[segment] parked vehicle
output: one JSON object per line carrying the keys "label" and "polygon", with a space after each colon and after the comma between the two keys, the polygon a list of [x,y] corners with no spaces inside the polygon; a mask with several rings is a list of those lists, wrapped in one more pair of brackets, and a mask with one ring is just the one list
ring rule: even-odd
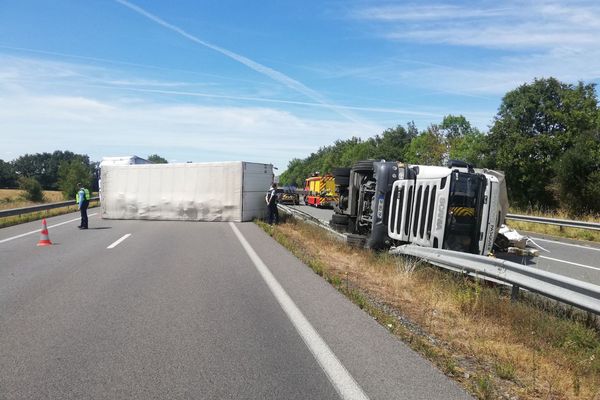
{"label": "parked vehicle", "polygon": [[349,233],[348,242],[352,244],[377,249],[403,244],[412,243],[423,246],[487,255],[492,251],[499,227],[504,221],[508,208],[508,203],[504,175],[496,171],[476,169],[464,162],[450,161],[447,167],[406,164],[399,162],[365,160],[358,162],[350,169],[336,169],[335,176],[339,201],[330,222],[332,228]]}
{"label": "parked vehicle", "polygon": [[300,201],[299,195],[294,188],[290,187],[280,187],[276,191],[278,198],[278,202],[282,204],[286,204],[299,205]]}
{"label": "parked vehicle", "polygon": [[337,203],[338,197],[336,193],[336,183],[333,175],[327,174],[328,175],[310,177],[305,180],[305,188],[306,194],[304,197],[305,204],[317,207],[332,207]]}

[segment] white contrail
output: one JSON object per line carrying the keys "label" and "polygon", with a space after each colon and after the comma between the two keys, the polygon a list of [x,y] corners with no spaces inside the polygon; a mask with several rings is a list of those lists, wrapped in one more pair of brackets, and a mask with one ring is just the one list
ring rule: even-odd
{"label": "white contrail", "polygon": [[[244,96],[240,96],[224,95],[205,93],[173,90],[155,89],[121,86],[116,86],[120,89],[128,91],[152,93],[183,96],[213,98],[217,98],[246,101],[274,103],[297,105],[312,107],[325,107],[330,109],[353,110],[380,113],[385,113],[403,115],[415,116],[436,117],[440,118],[444,116],[439,113],[424,112],[401,109],[371,107],[349,106],[317,103],[267,98]],[[88,87],[107,88],[114,88],[114,85],[91,84],[84,84]]]}
{"label": "white contrail", "polygon": [[327,101],[317,92],[294,79],[282,73],[271,68],[256,62],[248,58],[223,48],[202,40],[178,27],[171,24],[152,14],[140,7],[125,0],[114,0],[117,2],[144,16],[162,26],[175,32],[196,43],[220,53],[276,81],[281,83],[290,88],[305,95],[331,109],[351,121],[363,125],[367,125],[363,122],[358,120],[353,116],[347,113],[342,112],[337,106],[331,104]]}

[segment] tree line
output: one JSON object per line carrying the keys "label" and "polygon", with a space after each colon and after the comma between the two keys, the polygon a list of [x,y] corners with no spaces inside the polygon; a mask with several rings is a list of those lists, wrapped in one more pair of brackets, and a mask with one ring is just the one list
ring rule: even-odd
{"label": "tree line", "polygon": [[595,85],[580,82],[575,85],[563,83],[554,78],[535,80],[506,93],[488,131],[484,133],[472,125],[463,115],[448,115],[439,122],[420,132],[412,122],[404,126],[399,125],[367,139],[354,138],[336,141],[331,145],[322,147],[304,159],[292,159],[280,177],[280,183],[303,186],[305,178],[315,173],[330,173],[336,167],[349,167],[358,160],[371,159],[393,160],[416,164],[442,165],[449,159],[460,159],[479,167],[499,170],[505,173],[511,203],[522,208],[549,210],[562,208],[574,214],[595,213],[600,212],[600,114]]}
{"label": "tree line", "polygon": [[[78,190],[77,183],[81,183],[92,191],[98,191],[99,169],[99,162],[91,162],[89,156],[84,154],[77,154],[70,151],[57,150],[51,153],[47,152],[23,155],[9,162],[0,159],[0,188],[19,188],[26,191],[28,199],[34,201],[42,201],[42,190],[61,190],[65,199],[72,199]],[[148,161],[155,163],[167,163],[167,160],[157,154],[148,155]]]}
{"label": "tree line", "polygon": [[23,155],[10,162],[0,160],[0,187],[7,188],[20,188],[26,191],[28,199],[35,201],[42,201],[42,190],[61,190],[65,199],[74,198],[77,189],[77,183],[82,183],[92,190],[97,190],[98,162],[91,162],[87,155],[74,153],[70,151],[63,151],[57,150],[51,153],[47,152]]}

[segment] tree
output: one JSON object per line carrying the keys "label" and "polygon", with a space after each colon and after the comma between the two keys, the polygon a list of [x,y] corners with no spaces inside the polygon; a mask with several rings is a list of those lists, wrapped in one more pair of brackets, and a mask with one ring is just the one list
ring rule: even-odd
{"label": "tree", "polygon": [[575,214],[580,214],[590,212],[600,212],[600,131],[592,131],[581,135],[577,138],[573,147],[565,152],[555,166],[556,182],[556,187],[560,200],[561,206]]}
{"label": "tree", "polygon": [[470,122],[462,115],[455,116],[453,115],[446,115],[439,127],[441,133],[449,140],[457,138],[473,133],[477,130],[471,126]]}
{"label": "tree", "polygon": [[439,126],[440,132],[445,138],[447,149],[447,158],[464,161],[475,166],[480,166],[484,163],[485,143],[486,136],[476,128],[472,126],[468,120],[462,115],[446,115]]}
{"label": "tree", "polygon": [[553,207],[557,205],[557,200],[553,193],[550,183],[554,180],[555,174],[554,164],[573,144],[576,137],[597,126],[599,114],[594,84],[582,84],[574,85],[562,83],[553,78],[535,80],[530,84],[525,84],[505,95],[503,99],[486,142],[487,165],[506,172],[509,194],[512,201],[521,206]]}
{"label": "tree", "polygon": [[17,158],[12,163],[16,173],[20,176],[33,177],[41,184],[44,189],[50,190],[54,190],[58,189],[58,170],[61,162],[66,161],[79,160],[89,167],[89,157],[86,155],[78,154],[68,151],[62,151],[58,150],[51,153],[46,153],[26,154]]}
{"label": "tree", "polygon": [[9,163],[2,160],[0,160],[0,188],[11,188],[16,186],[18,178],[13,166]]}
{"label": "tree", "polygon": [[15,159],[12,163],[17,174],[22,177],[29,177],[35,179],[43,185],[51,179],[47,179],[48,161],[51,156],[51,153],[38,153],[36,154],[26,154]]}
{"label": "tree", "polygon": [[303,165],[302,160],[295,158],[289,162],[286,170],[281,174],[279,178],[280,184],[285,185],[293,185],[303,187],[304,175],[302,171]]}
{"label": "tree", "polygon": [[461,160],[476,166],[483,166],[485,160],[486,142],[486,137],[483,133],[474,128],[471,132],[456,136],[449,140],[449,151],[448,149],[449,159]]}
{"label": "tree", "polygon": [[406,151],[406,162],[415,164],[438,165],[442,165],[446,151],[445,143],[437,125],[433,125],[412,140]]}
{"label": "tree", "polygon": [[158,164],[165,164],[169,162],[164,158],[160,156],[157,154],[152,154],[147,157],[148,161]]}
{"label": "tree", "polygon": [[59,177],[58,184],[64,198],[68,200],[75,198],[75,196],[79,189],[77,183],[82,183],[86,188],[90,188],[92,183],[92,175],[89,166],[80,160],[73,160],[71,161],[64,161],[60,164],[58,173]]}
{"label": "tree", "polygon": [[390,161],[402,161],[406,158],[406,154],[408,147],[411,142],[417,135],[414,131],[410,131],[399,125],[395,128],[391,128],[384,131],[381,137],[376,135],[375,140],[376,147],[374,158],[379,159],[384,159]]}

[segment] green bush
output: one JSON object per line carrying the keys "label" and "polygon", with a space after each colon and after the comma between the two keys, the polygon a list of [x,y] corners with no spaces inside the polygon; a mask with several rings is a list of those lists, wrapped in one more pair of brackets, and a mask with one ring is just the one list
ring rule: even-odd
{"label": "green bush", "polygon": [[27,200],[35,202],[40,202],[44,201],[44,198],[41,184],[34,178],[26,177],[23,176],[19,178],[19,186],[21,190],[25,191],[23,197]]}

